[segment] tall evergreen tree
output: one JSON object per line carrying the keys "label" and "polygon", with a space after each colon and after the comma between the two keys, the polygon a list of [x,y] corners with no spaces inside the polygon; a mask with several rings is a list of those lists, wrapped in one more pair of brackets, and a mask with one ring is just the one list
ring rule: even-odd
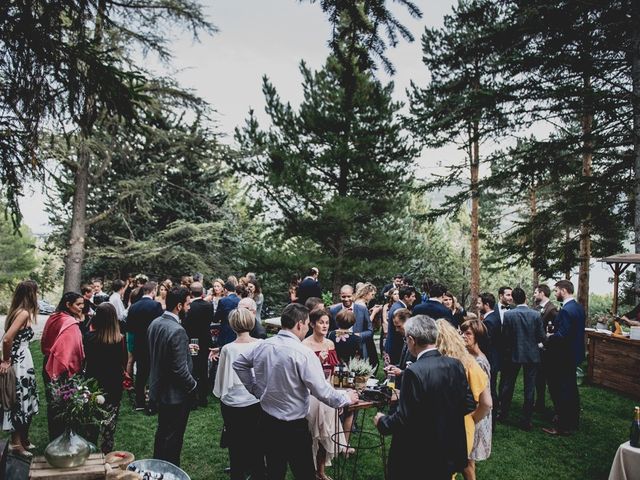
{"label": "tall evergreen tree", "polygon": [[[96,122],[92,145],[92,165],[101,170],[96,172],[87,198],[88,230],[86,246],[87,261],[82,274],[115,277],[130,271],[143,271],[159,278],[164,275],[177,277],[183,274],[198,271],[208,274],[214,271],[228,271],[231,251],[234,218],[223,208],[227,197],[225,184],[231,180],[222,160],[225,149],[218,141],[216,134],[207,126],[206,107],[201,100],[177,89],[173,84],[156,83],[147,85],[154,93],[154,101],[137,107],[137,122],[132,124],[104,114]],[[51,207],[51,222],[57,226],[57,243],[64,245],[71,217],[60,215],[61,205],[66,205],[74,190],[72,169],[64,166],[58,176],[59,201]],[[78,147],[74,142],[63,142],[52,152],[52,158],[65,164],[65,159],[73,157]],[[194,120],[186,121],[186,115],[196,114]]]}
{"label": "tall evergreen tree", "polygon": [[445,16],[443,28],[426,29],[422,37],[423,61],[428,69],[430,77],[429,85],[423,87],[412,83],[410,90],[410,128],[427,146],[439,147],[449,143],[457,143],[466,154],[464,162],[453,164],[447,174],[427,184],[427,189],[446,188],[456,188],[456,193],[448,197],[441,209],[435,209],[436,213],[457,212],[467,200],[471,200],[471,232],[470,237],[471,295],[474,299],[480,292],[479,202],[480,196],[480,145],[487,139],[502,135],[509,124],[509,118],[505,109],[505,100],[509,98],[510,86],[502,71],[501,52],[496,46],[501,40],[500,35],[504,13],[495,2],[487,0],[465,0],[458,3],[451,14]]}
{"label": "tall evergreen tree", "polygon": [[[94,2],[77,2],[69,0],[57,0],[53,2],[10,2],[0,12],[0,42],[6,47],[4,60],[0,65],[0,74],[7,82],[9,95],[3,98],[3,127],[10,133],[18,131],[17,141],[1,143],[5,154],[0,173],[8,182],[10,198],[15,204],[21,183],[20,176],[25,170],[24,165],[42,165],[34,154],[43,121],[48,121],[65,130],[71,125],[78,140],[77,156],[68,162],[74,166],[75,188],[72,203],[72,219],[65,265],[65,290],[75,290],[79,288],[87,225],[86,208],[90,177],[91,139],[95,123],[102,112],[107,111],[131,119],[134,114],[134,103],[147,100],[138,91],[145,75],[135,64],[136,46],[145,52],[154,52],[164,59],[168,59],[167,39],[162,33],[167,26],[185,25],[196,33],[201,30],[212,31],[213,27],[205,20],[199,5],[189,0],[117,0],[98,0]],[[12,77],[34,73],[33,85]]]}
{"label": "tall evergreen tree", "polygon": [[[402,212],[402,198],[410,185],[409,178],[413,158],[416,152],[403,133],[396,116],[401,105],[391,99],[393,84],[384,86],[367,71],[354,70],[356,82],[352,89],[344,84],[344,67],[334,56],[330,56],[322,70],[313,73],[302,63],[304,98],[298,110],[282,102],[274,86],[265,77],[263,87],[267,103],[266,110],[272,123],[270,129],[262,130],[252,111],[244,127],[235,131],[243,155],[236,161],[236,168],[250,177],[253,186],[264,196],[267,204],[277,208],[280,216],[278,221],[286,236],[298,236],[316,243],[323,258],[318,261],[330,266],[335,293],[344,281],[369,270],[375,260],[393,258],[396,253],[394,243],[393,218]],[[351,108],[345,109],[345,96],[351,96]]]}

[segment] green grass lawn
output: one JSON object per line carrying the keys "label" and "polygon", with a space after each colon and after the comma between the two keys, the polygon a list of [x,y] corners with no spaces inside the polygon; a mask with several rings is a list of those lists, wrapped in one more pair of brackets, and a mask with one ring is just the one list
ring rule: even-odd
{"label": "green grass lawn", "polygon": [[[512,425],[498,425],[493,440],[493,450],[490,459],[478,463],[478,478],[510,480],[606,479],[615,453],[620,443],[627,441],[635,403],[632,399],[601,388],[586,386],[580,388],[582,412],[580,432],[570,437],[550,437],[540,430],[549,423],[538,415],[534,417],[534,430],[528,433],[516,428],[522,404],[522,381],[517,387],[512,410]],[[227,452],[219,447],[219,439],[222,422],[217,399],[211,397],[209,407],[193,411],[189,419],[182,452],[182,468],[195,480],[226,479],[224,469],[228,464]],[[122,404],[116,436],[116,448],[132,452],[139,459],[151,457],[157,418],[134,412],[126,396]],[[383,478],[380,456],[377,451],[368,451],[361,456],[356,470],[358,480],[377,480]],[[37,454],[41,454],[47,443],[46,410],[41,378],[38,373],[40,396],[40,413],[36,417],[32,427],[31,439],[38,447]],[[31,345],[37,373],[41,372],[42,359],[38,341]],[[366,429],[373,431],[371,411],[365,420]],[[333,475],[330,467],[326,473]],[[353,466],[353,458],[347,464]]]}

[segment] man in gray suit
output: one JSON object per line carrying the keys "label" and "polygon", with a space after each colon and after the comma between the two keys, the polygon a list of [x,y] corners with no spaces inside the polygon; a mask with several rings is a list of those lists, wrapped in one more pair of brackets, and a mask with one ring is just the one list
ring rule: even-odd
{"label": "man in gray suit", "polygon": [[158,425],[155,438],[154,451],[154,458],[168,461],[179,467],[184,434],[191,407],[190,399],[198,384],[192,375],[192,361],[189,349],[189,339],[181,322],[189,308],[191,298],[189,290],[184,287],[176,287],[166,294],[166,311],[152,322],[148,330],[148,336],[150,356],[150,379],[149,402],[158,410]]}
{"label": "man in gray suit", "polygon": [[527,431],[532,429],[531,418],[533,413],[536,377],[541,360],[540,348],[545,338],[540,312],[530,308],[526,304],[526,296],[524,290],[516,286],[512,293],[514,302],[517,306],[511,310],[505,311],[502,328],[502,343],[505,354],[504,362],[502,368],[503,381],[500,391],[500,414],[498,421],[503,423],[507,419],[514,391],[516,380],[521,366],[524,371],[524,398],[522,428]]}

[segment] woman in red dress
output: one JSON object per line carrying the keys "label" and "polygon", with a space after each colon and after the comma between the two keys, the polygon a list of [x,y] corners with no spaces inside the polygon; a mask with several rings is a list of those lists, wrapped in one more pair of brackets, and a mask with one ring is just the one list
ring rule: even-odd
{"label": "woman in red dress", "polygon": [[[309,413],[307,417],[309,427],[313,440],[313,446],[314,460],[316,464],[316,480],[330,480],[325,473],[325,466],[331,465],[331,460],[335,455],[334,440],[336,432],[335,417],[335,410],[311,396]],[[326,338],[329,327],[329,313],[324,309],[318,309],[310,312],[310,323],[313,334],[305,339],[302,343],[314,351],[322,365],[327,381],[331,380],[332,372],[339,362],[334,343]],[[340,445],[347,445],[343,435],[339,433],[337,441]]]}

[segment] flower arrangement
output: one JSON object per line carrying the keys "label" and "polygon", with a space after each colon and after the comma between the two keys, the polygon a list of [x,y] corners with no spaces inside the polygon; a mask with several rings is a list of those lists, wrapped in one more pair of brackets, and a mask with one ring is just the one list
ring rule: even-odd
{"label": "flower arrangement", "polygon": [[355,377],[369,377],[374,373],[374,369],[367,360],[362,359],[356,357],[349,359],[348,367],[349,371],[354,373]]}
{"label": "flower arrangement", "polygon": [[109,417],[110,413],[102,406],[105,402],[105,398],[97,387],[97,382],[93,379],[84,379],[77,375],[70,378],[65,378],[52,382],[51,387],[51,401],[52,407],[57,414],[56,418],[60,419],[66,426],[73,427],[78,427],[82,425],[101,424]]}

